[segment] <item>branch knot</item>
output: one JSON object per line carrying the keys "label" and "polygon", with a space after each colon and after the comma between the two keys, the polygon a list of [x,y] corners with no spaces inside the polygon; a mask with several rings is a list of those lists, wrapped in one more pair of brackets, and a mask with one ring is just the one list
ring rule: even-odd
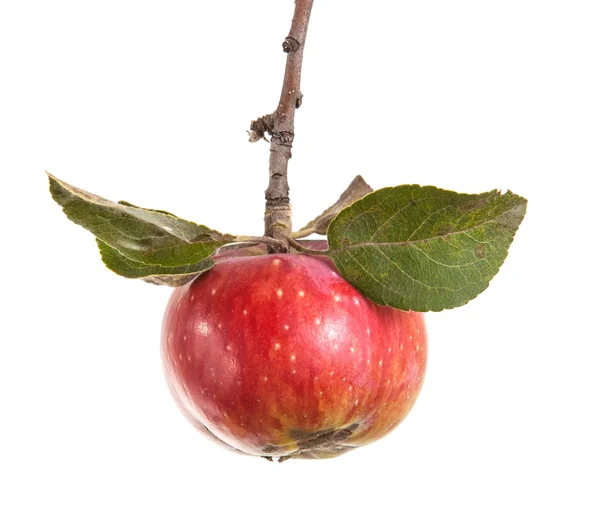
{"label": "branch knot", "polygon": [[253,143],[265,138],[265,132],[272,136],[272,131],[274,127],[274,120],[273,115],[269,114],[251,122],[249,134],[249,141]]}
{"label": "branch knot", "polygon": [[289,198],[268,198],[266,199],[268,206],[268,212],[288,210],[291,208]]}
{"label": "branch knot", "polygon": [[270,132],[272,140],[282,145],[287,145],[292,146],[294,139],[294,132],[282,131],[280,132]]}
{"label": "branch knot", "polygon": [[300,47],[300,42],[295,38],[291,36],[286,37],[286,38],[282,44],[283,50],[286,53],[293,53],[297,51]]}

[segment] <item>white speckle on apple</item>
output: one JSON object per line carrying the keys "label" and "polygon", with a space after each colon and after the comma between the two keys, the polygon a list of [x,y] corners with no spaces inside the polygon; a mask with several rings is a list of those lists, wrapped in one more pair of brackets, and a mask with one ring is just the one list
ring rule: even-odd
{"label": "white speckle on apple", "polygon": [[302,290],[298,292],[298,294],[300,297],[304,297],[305,294],[304,291],[303,292]]}
{"label": "white speckle on apple", "polygon": [[289,330],[289,324],[288,326],[287,324],[283,326],[286,331]]}
{"label": "white speckle on apple", "polygon": [[355,351],[355,348],[354,347],[350,347],[351,354],[352,353],[356,352]]}
{"label": "white speckle on apple", "polygon": [[346,377],[345,376],[342,380],[345,382],[346,381]]}
{"label": "white speckle on apple", "polygon": [[291,373],[294,374],[296,374],[296,370],[294,368]]}
{"label": "white speckle on apple", "polygon": [[379,362],[379,363],[380,368],[383,364],[383,362],[381,359]]}
{"label": "white speckle on apple", "polygon": [[402,351],[403,347],[403,344],[400,344],[400,348]]}
{"label": "white speckle on apple", "polygon": [[243,310],[243,315],[247,315],[248,313],[246,309]]}
{"label": "white speckle on apple", "polygon": [[360,302],[358,298],[356,297],[354,297],[353,300],[356,306],[357,304],[357,306],[360,305]]}
{"label": "white speckle on apple", "polygon": [[231,351],[232,349],[231,345],[227,345],[226,348],[227,351]]}
{"label": "white speckle on apple", "polygon": [[296,359],[296,355],[294,354],[293,353],[290,357],[291,361],[295,361]]}
{"label": "white speckle on apple", "polygon": [[207,322],[206,321],[202,321],[198,324],[197,328],[200,333],[205,336],[207,336],[209,331],[209,327]]}
{"label": "white speckle on apple", "polygon": [[355,406],[358,406],[359,402],[359,401],[357,398],[354,403]]}
{"label": "white speckle on apple", "polygon": [[216,289],[213,288],[211,291],[211,295],[213,295],[213,297],[216,293]]}
{"label": "white speckle on apple", "polygon": [[320,318],[316,318],[314,322],[315,322],[315,325],[319,325],[321,324],[321,320]]}
{"label": "white speckle on apple", "polygon": [[187,341],[187,335],[184,335],[183,337],[183,341]]}
{"label": "white speckle on apple", "polygon": [[334,375],[334,371],[331,371],[330,374],[330,376],[333,376]]}
{"label": "white speckle on apple", "polygon": [[264,382],[267,382],[268,381],[268,377],[266,376],[264,376],[263,379]]}
{"label": "white speckle on apple", "polygon": [[335,295],[334,298],[334,299],[336,302],[340,302],[342,299],[339,295]]}
{"label": "white speckle on apple", "polygon": [[278,298],[282,298],[283,294],[283,292],[281,288],[279,288],[278,290],[277,288],[276,294]]}
{"label": "white speckle on apple", "polygon": [[370,335],[371,333],[371,332],[370,328],[367,328],[367,334]]}
{"label": "white speckle on apple", "polygon": [[417,344],[416,347],[416,351],[419,351],[420,349],[420,344]]}
{"label": "white speckle on apple", "polygon": [[276,350],[280,350],[281,346],[282,345],[278,342],[277,341],[274,345],[274,349]]}
{"label": "white speckle on apple", "polygon": [[279,259],[274,259],[272,262],[273,265],[278,266],[281,262],[281,260]]}
{"label": "white speckle on apple", "polygon": [[409,340],[412,340],[413,339],[412,335],[409,335]]}
{"label": "white speckle on apple", "polygon": [[323,396],[323,392],[321,390],[319,393],[320,396]]}
{"label": "white speckle on apple", "polygon": [[392,350],[390,346],[388,349],[388,353],[391,353]]}

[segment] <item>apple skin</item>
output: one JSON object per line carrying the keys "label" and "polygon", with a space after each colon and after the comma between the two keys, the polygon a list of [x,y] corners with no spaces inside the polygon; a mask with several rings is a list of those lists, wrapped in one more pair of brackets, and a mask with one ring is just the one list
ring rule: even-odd
{"label": "apple skin", "polygon": [[164,320],[161,346],[165,373],[170,390],[184,414],[197,428],[234,450],[247,454],[282,460],[290,458],[329,458],[379,439],[394,429],[406,416],[414,404],[423,383],[427,352],[427,341],[423,315],[380,306],[370,301],[342,278],[328,258],[292,254],[256,255],[237,250],[219,258],[215,267],[188,284],[175,290],[168,304]]}

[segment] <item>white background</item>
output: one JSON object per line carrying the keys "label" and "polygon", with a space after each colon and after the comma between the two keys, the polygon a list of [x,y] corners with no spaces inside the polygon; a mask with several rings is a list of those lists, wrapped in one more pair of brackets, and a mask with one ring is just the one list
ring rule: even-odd
{"label": "white background", "polygon": [[200,437],[179,414],[164,384],[159,354],[159,328],[170,289],[118,278],[101,265],[92,236],[68,221],[48,194],[44,170],[99,195],[166,210],[227,232],[260,235],[267,172],[268,144],[249,145],[245,130],[252,119],[272,111],[277,103],[285,59],[280,46],[290,26],[293,0],[163,1],[106,0],[102,2],[5,0],[0,3],[0,150],[2,225],[2,336],[0,340],[0,504],[4,506],[266,505],[456,505],[463,506],[600,505],[599,439],[598,218],[596,179],[600,166],[600,15],[597,1],[365,1],[316,0],[305,56],[304,104],[298,113],[290,178],[296,225],[302,225],[335,200],[355,174],[361,173],[374,188],[405,183],[431,184],[468,193],[506,187],[529,198],[529,210],[505,264],[487,292],[463,308],[428,316],[430,355],[427,378],[417,404],[405,422],[385,440],[330,461],[274,463],[230,454]]}

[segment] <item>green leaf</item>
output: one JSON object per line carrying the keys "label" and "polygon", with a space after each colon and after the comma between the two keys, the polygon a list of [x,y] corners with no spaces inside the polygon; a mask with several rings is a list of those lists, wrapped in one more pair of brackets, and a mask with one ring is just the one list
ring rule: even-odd
{"label": "green leaf", "polygon": [[304,236],[304,232],[309,233],[315,233],[323,235],[327,235],[327,230],[332,220],[338,215],[340,211],[373,191],[373,190],[359,174],[354,179],[346,190],[342,194],[336,203],[331,206],[320,215],[309,223],[298,232],[299,237]]}
{"label": "green leaf", "polygon": [[368,195],[342,211],[330,224],[328,232],[329,254],[343,277],[369,298],[377,303],[404,310],[425,311],[438,311],[463,305],[485,290],[505,259],[514,236],[525,214],[527,201],[509,191],[503,194],[496,190],[478,195],[461,194],[428,186],[407,185],[382,189]]}
{"label": "green leaf", "polygon": [[136,208],[157,213],[159,213],[173,217],[178,218],[176,215],[167,211],[147,208],[142,208],[126,201],[124,200],[120,200],[116,202],[127,207],[129,207]]}
{"label": "green leaf", "polygon": [[62,208],[69,219],[93,233],[99,241],[101,252],[108,267],[118,273],[128,277],[145,278],[159,275],[170,276],[186,274],[204,272],[210,264],[209,257],[220,247],[235,240],[234,236],[222,234],[203,226],[179,218],[167,212],[142,208],[130,204],[124,201],[116,203],[74,187],[49,174],[51,196]]}
{"label": "green leaf", "polygon": [[192,280],[202,273],[212,268],[216,264],[212,257],[208,257],[196,264],[179,267],[163,267],[159,265],[148,265],[129,259],[121,254],[115,249],[111,247],[99,240],[97,242],[103,262],[109,269],[117,274],[127,278],[140,279],[149,283],[174,287],[184,285]]}

